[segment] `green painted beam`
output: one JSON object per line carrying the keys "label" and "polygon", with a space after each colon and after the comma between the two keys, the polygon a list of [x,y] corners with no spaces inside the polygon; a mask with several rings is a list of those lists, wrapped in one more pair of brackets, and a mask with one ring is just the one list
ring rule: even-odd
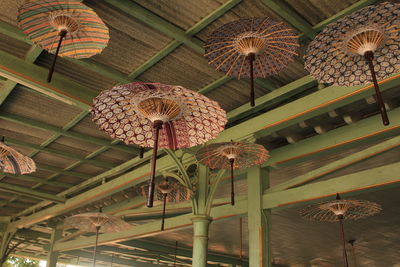
{"label": "green painted beam", "polygon": [[4,51],[0,51],[0,58],[2,59],[0,63],[0,75],[8,79],[21,84],[48,96],[68,104],[76,106],[85,110],[90,109],[92,99],[98,94],[94,91],[86,88],[62,75],[55,73],[51,84],[47,83],[46,80],[48,70],[25,61]]}
{"label": "green painted beam", "polygon": [[232,80],[232,77],[226,76],[224,76],[216,80],[204,87],[199,90],[198,93],[205,94],[206,94],[219,87],[231,80]]}
{"label": "green painted beam", "polygon": [[[8,176],[20,180],[26,181],[39,183],[54,186],[64,188],[68,188],[72,187],[72,185],[67,183],[55,181],[49,181],[45,179],[28,175],[19,175],[11,174],[0,172],[0,175]],[[1,203],[0,206],[2,206]]]}
{"label": "green painted beam", "polygon": [[176,26],[137,4],[132,1],[116,0],[103,0],[107,3],[144,23],[170,37],[190,47],[197,52],[202,54],[204,53],[203,44],[199,39],[191,37],[186,35],[185,31],[181,29]]}
{"label": "green painted beam", "polygon": [[[217,142],[234,140],[255,134],[259,137],[268,135],[285,128],[330,111],[370,96],[374,94],[373,85],[369,84],[364,86],[346,87],[332,86],[318,91],[275,109],[244,122],[239,125],[230,128],[224,131],[215,139],[210,142]],[[379,82],[381,90],[384,91],[397,86],[400,84],[400,72]]]}
{"label": "green painted beam", "polygon": [[318,135],[301,141],[297,143],[289,145],[270,151],[271,158],[263,164],[263,167],[272,166],[279,166],[281,167],[296,164],[303,161],[342,151],[370,143],[390,137],[396,136],[400,134],[400,108],[396,108],[388,113],[391,119],[391,125],[388,127],[383,127],[380,115],[376,115],[362,120],[355,123],[338,128],[328,132],[322,135]]}
{"label": "green painted beam", "polygon": [[[131,240],[121,242],[122,245],[127,246],[134,248],[138,248],[165,254],[174,254],[176,248],[165,245],[161,245],[158,243],[152,243],[147,241],[143,241],[139,239]],[[223,255],[214,254],[210,251],[208,255],[208,260],[210,261],[223,263],[228,264],[235,264],[239,265],[241,264],[240,260]],[[180,256],[191,258],[192,254],[191,248],[182,247],[180,246],[178,252],[177,250],[177,255]],[[246,264],[246,260],[242,263]]]}
{"label": "green painted beam", "polygon": [[133,154],[139,154],[140,150],[138,147],[121,145],[115,145],[111,144],[108,140],[90,136],[83,134],[75,132],[68,131],[58,127],[42,122],[21,116],[7,113],[3,112],[0,116],[1,119],[3,119],[35,128],[48,131],[64,136],[92,143],[114,149]]}
{"label": "green painted beam", "polygon": [[[267,127],[270,133],[277,129],[281,129],[330,110],[363,98],[367,95],[372,95],[373,93],[369,86],[352,88],[340,87],[332,87],[321,90],[296,101],[290,103],[280,108],[271,111],[249,120],[237,126],[228,129],[221,133],[215,141],[230,140],[238,140],[255,132],[264,131]],[[150,168],[148,164],[118,177],[111,181],[86,192],[84,196],[78,196],[72,199],[71,202],[61,207],[54,206],[48,210],[34,214],[19,221],[18,224],[31,224],[42,220],[48,214],[52,214],[55,216],[75,206],[92,201],[119,191],[144,181],[148,178]],[[160,174],[163,170],[173,169],[175,165],[168,157],[161,157],[158,161],[158,170]],[[381,82],[381,89],[385,90],[398,84],[400,79],[396,77],[392,77]],[[122,166],[88,181],[88,183],[81,185],[77,188],[81,188],[108,175],[113,174],[130,165],[122,165]],[[125,164],[132,164],[146,161],[132,160]],[[184,160],[189,161],[194,160],[192,156],[186,155]],[[273,126],[265,127],[265,121],[272,122]],[[145,158],[148,159],[151,154],[147,153]],[[329,90],[330,94],[327,94],[324,90]]]}
{"label": "green painted beam", "polygon": [[[376,190],[381,190],[389,187],[400,186],[400,175],[398,171],[400,167],[400,162],[392,164],[330,179],[325,181],[318,182],[282,191],[267,193],[263,194],[263,209],[269,209],[293,207],[295,205],[304,205],[308,203],[325,200],[336,195],[336,193],[340,193],[345,197]],[[133,230],[116,233],[107,233],[99,235],[99,244],[104,244],[121,241],[135,239],[160,233],[159,222],[152,222],[136,226]],[[242,198],[238,198],[235,207],[228,204],[213,208],[211,215],[214,221],[239,216],[246,213],[248,208],[247,200]],[[74,240],[56,244],[55,250],[60,251],[90,247],[95,242],[94,237],[79,238]],[[162,233],[166,233],[169,231],[191,227],[191,214],[174,217],[166,220],[166,230]]]}
{"label": "green painted beam", "polygon": [[[0,105],[2,104],[15,87],[17,84],[16,82],[11,80],[7,80],[3,85],[0,92]],[[26,54],[25,57],[25,61],[31,63],[33,63],[40,55],[42,51],[43,50],[39,47],[35,45],[34,44]],[[0,24],[1,26],[1,21]]]}
{"label": "green painted beam", "polygon": [[[218,18],[224,14],[242,1],[243,0],[228,0],[223,4],[198,22],[184,33],[188,36],[193,36],[199,32]],[[172,52],[182,44],[181,42],[175,40],[171,42],[164,48],[140,66],[129,75],[130,79],[134,79],[150,68]]]}
{"label": "green painted beam", "polygon": [[316,33],[311,24],[309,23],[302,17],[288,6],[284,5],[286,4],[281,1],[271,0],[261,0],[262,2],[277,14],[290,24],[301,32],[305,34],[308,38],[313,39],[316,35]]}
{"label": "green painted beam", "polygon": [[10,192],[26,195],[37,199],[41,199],[50,201],[58,203],[65,203],[66,199],[61,197],[35,190],[25,187],[9,184],[4,183],[0,183],[0,190]]}
{"label": "green painted beam", "polygon": [[86,158],[76,154],[50,148],[45,147],[43,146],[30,143],[7,137],[6,139],[6,143],[22,147],[34,149],[38,151],[39,152],[43,152],[48,153],[54,155],[60,156],[65,158],[74,160],[81,161],[85,163],[97,166],[104,168],[110,168],[116,167],[116,165],[112,163],[100,160],[92,159],[86,159]]}
{"label": "green painted beam", "polygon": [[299,205],[304,205],[313,202],[317,202],[325,200],[329,198],[333,199],[339,192],[344,198],[350,196],[373,191],[380,190],[387,188],[400,186],[400,175],[399,171],[400,166],[400,162],[395,163],[354,173],[318,182],[312,183],[298,187],[289,189],[282,191],[268,193],[264,194],[263,200],[264,208],[268,209],[281,208],[287,208]]}
{"label": "green painted beam", "polygon": [[356,11],[366,6],[371,5],[377,2],[377,0],[361,0],[357,2],[339,12],[325,20],[313,26],[313,29],[318,32],[323,30],[327,25],[338,20],[339,19]]}
{"label": "green painted beam", "polygon": [[78,172],[71,171],[69,170],[65,170],[61,168],[48,165],[44,164],[36,163],[37,168],[42,170],[51,171],[49,172],[59,173],[65,175],[77,177],[83,179],[88,179],[92,177],[91,175],[86,174]]}
{"label": "green painted beam", "polygon": [[312,170],[306,174],[298,176],[285,182],[279,184],[267,190],[267,192],[274,192],[300,186],[307,183],[320,179],[341,169],[346,168],[352,165],[371,158],[382,154],[396,148],[400,147],[400,136],[398,136],[383,142],[360,151],[323,166],[317,169]]}
{"label": "green painted beam", "polygon": [[255,112],[267,108],[287,99],[297,94],[313,87],[317,85],[317,82],[310,76],[306,76],[286,85],[279,88],[263,96],[256,99],[256,107],[251,107],[249,103],[243,105],[231,111],[227,114],[229,121],[234,121],[245,117],[250,115]]}

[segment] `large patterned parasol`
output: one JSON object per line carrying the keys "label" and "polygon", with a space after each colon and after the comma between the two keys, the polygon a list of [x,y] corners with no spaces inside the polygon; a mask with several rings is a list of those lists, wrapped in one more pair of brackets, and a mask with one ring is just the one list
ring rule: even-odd
{"label": "large patterned parasol", "polygon": [[29,157],[24,155],[12,148],[6,145],[4,141],[0,141],[0,170],[6,173],[17,174],[28,174],[36,171],[36,165],[34,161]]}
{"label": "large patterned parasol", "polygon": [[335,200],[320,203],[306,207],[300,211],[300,215],[308,219],[318,221],[335,222],[339,221],[340,225],[340,232],[342,240],[343,248],[343,254],[344,266],[348,267],[348,262],[345,244],[346,244],[343,222],[345,220],[355,220],[360,219],[377,214],[381,211],[381,206],[378,204],[373,202],[361,200],[346,200],[342,199],[338,193]]}
{"label": "large patterned parasol", "polygon": [[58,55],[75,58],[87,58],[99,53],[106,47],[109,39],[109,31],[107,27],[92,9],[78,1],[37,0],[25,3],[19,8],[18,17],[19,24],[24,33],[36,44],[55,55],[48,77],[50,83],[56,61]]}
{"label": "large patterned parasol", "polygon": [[294,31],[283,23],[275,21],[267,17],[261,17],[259,18],[244,18],[225,24],[213,32],[207,41],[205,47],[205,55],[211,65],[230,76],[239,77],[237,79],[250,77],[251,81],[251,106],[255,106],[254,85],[253,77],[265,77],[277,74],[291,62],[297,54],[298,45],[298,36]]}
{"label": "large patterned parasol", "polygon": [[310,44],[305,59],[305,67],[318,82],[342,86],[350,86],[366,84],[373,81],[376,93],[377,103],[378,103],[384,126],[389,124],[385,106],[379,88],[378,79],[384,79],[391,75],[400,71],[400,3],[390,3],[387,2],[376,5],[368,6],[340,19],[336,22],[329,24]]}
{"label": "large patterned parasol", "polygon": [[204,96],[180,86],[174,86],[155,83],[140,83],[136,82],[115,87],[109,90],[102,91],[94,100],[92,112],[94,122],[112,137],[122,140],[127,144],[136,144],[143,147],[154,147],[153,153],[151,175],[147,206],[152,207],[153,203],[155,184],[154,184],[156,164],[156,159],[158,147],[173,149],[192,147],[206,142],[215,138],[223,130],[227,120],[225,111],[221,109],[217,102],[211,100]]}
{"label": "large patterned parasol", "polygon": [[[156,197],[158,200],[163,202],[163,209],[162,216],[161,231],[165,230],[164,229],[164,224],[165,220],[166,206],[167,202],[177,203],[191,199],[193,192],[188,188],[176,181],[167,177],[163,181],[159,182],[156,187]],[[147,196],[149,189],[149,185],[144,185],[139,188],[139,194],[143,196]]]}
{"label": "large patterned parasol", "polygon": [[96,258],[96,253],[99,233],[112,232],[118,232],[123,231],[130,230],[132,226],[121,219],[117,217],[103,213],[102,214],[101,210],[98,212],[93,212],[78,214],[69,217],[65,219],[64,224],[64,228],[73,228],[81,230],[79,231],[92,232],[96,232],[96,238],[93,259],[93,266],[95,266]]}
{"label": "large patterned parasol", "polygon": [[231,204],[235,205],[234,192],[234,180],[233,169],[244,169],[261,164],[269,158],[268,151],[261,145],[243,142],[225,142],[221,143],[217,143],[206,146],[202,148],[195,154],[198,161],[212,169],[227,169],[231,171]]}

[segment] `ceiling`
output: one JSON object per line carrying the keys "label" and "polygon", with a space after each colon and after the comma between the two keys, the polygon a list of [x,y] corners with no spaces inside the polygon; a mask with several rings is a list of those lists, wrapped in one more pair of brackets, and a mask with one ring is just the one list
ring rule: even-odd
{"label": "ceiling", "polygon": [[[261,121],[269,126],[262,134],[258,132],[255,138],[270,151],[273,168],[270,174],[271,187],[279,184],[372,146],[398,134],[398,127],[393,127],[386,131],[376,128],[373,135],[368,135],[368,125],[376,119],[378,111],[371,93],[321,107],[304,114],[299,112],[287,121],[285,116],[293,110],[305,108],[309,99],[324,102],[320,95],[330,97],[331,87],[319,84],[311,78],[303,67],[303,56],[309,41],[329,23],[355,10],[380,1],[368,0],[158,0],[86,0],[82,2],[94,9],[110,29],[110,43],[101,54],[85,60],[58,59],[52,87],[45,86],[44,78],[53,56],[30,43],[18,28],[16,20],[17,4],[22,1],[1,0],[0,19],[0,87],[0,135],[6,137],[4,142],[36,160],[38,170],[33,174],[21,176],[0,174],[0,215],[18,219],[50,208],[114,180],[127,173],[134,172],[147,164],[150,151],[141,159],[140,148],[112,140],[90,120],[90,100],[101,91],[118,84],[133,81],[156,82],[180,85],[203,94],[219,103],[227,112],[229,120],[226,128],[232,132],[245,132],[241,125],[265,115],[278,121]],[[265,16],[284,21],[300,34],[300,54],[289,67],[277,75],[256,81],[257,106],[252,109],[248,104],[248,81],[229,78],[208,65],[204,55],[203,45],[210,33],[224,24],[239,18]],[[294,267],[311,266],[312,259],[325,258],[330,265],[319,263],[314,266],[340,266],[340,250],[336,225],[309,222],[297,217],[297,208],[274,210],[272,214],[272,250],[275,263]],[[360,198],[378,202],[385,207],[382,215],[348,225],[349,239],[355,237],[359,266],[393,266],[400,263],[397,253],[399,243],[397,226],[400,221],[396,211],[399,198],[395,188],[377,192],[360,194]],[[60,222],[69,215],[97,209],[140,198],[137,188],[144,180],[140,180],[94,200],[80,203],[75,207],[34,225],[30,230],[41,235],[17,248],[18,255],[46,257],[42,247],[48,244],[51,232],[48,223]],[[212,222],[209,248],[212,254],[238,259],[240,238],[231,232],[238,233],[239,217]],[[133,244],[111,244],[103,248],[105,261],[115,254],[120,261],[132,259],[154,262],[161,253],[141,248],[143,256]],[[392,150],[324,177],[323,180],[398,162],[400,149]],[[189,251],[192,243],[192,229],[188,228],[140,239],[150,243],[161,243],[173,249],[177,239],[181,248]],[[391,114],[398,114],[400,104],[399,83],[398,79],[384,87],[383,95]],[[76,255],[91,255],[89,249],[62,254],[61,260],[82,264],[91,261]],[[315,143],[330,140],[338,144],[317,157],[310,153]],[[137,225],[155,220],[158,215],[139,215],[124,218]],[[236,184],[238,195],[247,195],[247,181],[239,174]],[[366,135],[350,144],[341,139],[349,133],[366,131]],[[247,257],[247,218],[243,215],[243,256]],[[216,194],[217,198],[227,197],[230,193],[221,185]],[[140,209],[143,203],[139,201],[126,206]],[[182,256],[182,267],[191,259]]]}

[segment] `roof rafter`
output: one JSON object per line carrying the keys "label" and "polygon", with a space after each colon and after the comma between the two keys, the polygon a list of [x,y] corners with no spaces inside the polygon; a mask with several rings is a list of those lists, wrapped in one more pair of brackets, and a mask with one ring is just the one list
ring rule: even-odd
{"label": "roof rafter", "polygon": [[0,183],[0,190],[21,194],[32,197],[38,199],[47,200],[52,202],[61,203],[65,203],[66,199],[55,195],[50,194],[24,187],[10,184],[2,183]]}

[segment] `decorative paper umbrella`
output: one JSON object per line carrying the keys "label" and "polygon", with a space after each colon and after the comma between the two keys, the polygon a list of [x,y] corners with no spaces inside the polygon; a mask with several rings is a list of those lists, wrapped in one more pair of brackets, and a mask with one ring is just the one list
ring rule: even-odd
{"label": "decorative paper umbrella", "polygon": [[112,137],[122,140],[127,144],[136,144],[143,147],[154,147],[147,205],[149,207],[153,207],[154,190],[155,186],[154,182],[156,165],[156,159],[158,147],[173,149],[192,147],[206,142],[214,138],[223,130],[227,120],[225,111],[221,109],[217,102],[211,100],[204,96],[180,86],[174,86],[155,83],[134,83],[118,86],[102,92],[94,100],[92,112],[94,122]]}
{"label": "decorative paper umbrella", "polygon": [[66,218],[64,225],[65,228],[73,228],[81,230],[79,231],[92,232],[96,232],[96,238],[93,259],[93,266],[95,266],[96,258],[96,253],[99,233],[112,232],[117,232],[129,230],[132,226],[121,219],[120,218],[103,213],[101,212],[92,212],[79,214]]}
{"label": "decorative paper umbrella", "polygon": [[[163,181],[157,184],[157,192],[156,196],[158,200],[163,201],[163,211],[162,216],[161,231],[165,230],[164,229],[164,224],[166,208],[166,202],[172,202],[177,203],[191,199],[192,195],[192,191],[178,182],[176,181],[171,181],[168,177]],[[147,196],[149,189],[149,185],[144,185],[139,188],[139,193],[143,196]]]}
{"label": "decorative paper umbrella", "polygon": [[339,194],[337,194],[336,200],[329,201],[309,206],[300,211],[301,216],[311,220],[320,221],[335,222],[339,221],[340,225],[340,232],[343,246],[343,250],[344,266],[348,267],[348,262],[345,244],[346,243],[343,222],[345,220],[355,220],[363,218],[377,214],[381,211],[381,206],[377,203],[361,200],[344,200],[340,198]]}
{"label": "decorative paper umbrella", "polygon": [[36,164],[31,158],[20,153],[14,149],[10,147],[5,144],[3,139],[0,143],[0,170],[6,173],[17,174],[28,174],[36,171]]}
{"label": "decorative paper umbrella", "polygon": [[230,76],[239,77],[237,79],[250,77],[251,81],[251,106],[255,106],[254,85],[253,77],[265,77],[277,74],[291,62],[297,54],[298,45],[298,36],[294,31],[283,23],[275,21],[267,17],[259,18],[244,18],[225,24],[212,33],[205,45],[205,55],[211,65]]}
{"label": "decorative paper umbrella", "polygon": [[107,27],[93,10],[80,2],[76,1],[37,0],[25,3],[19,8],[18,17],[18,21],[21,28],[28,37],[33,42],[51,53],[56,53],[48,75],[48,81],[50,83],[58,55],[75,58],[87,58],[99,53],[106,47],[109,39],[109,31]]}
{"label": "decorative paper umbrella", "polygon": [[336,22],[329,24],[310,44],[305,59],[305,67],[315,79],[322,83],[327,83],[342,86],[348,86],[361,85],[373,81],[376,93],[377,103],[378,103],[384,125],[388,125],[389,122],[386,111],[377,80],[386,78],[391,75],[400,71],[400,3],[390,3],[386,2],[378,5],[368,6],[340,19]]}
{"label": "decorative paper umbrella", "polygon": [[255,165],[259,165],[269,158],[268,151],[261,145],[252,143],[238,142],[234,142],[230,142],[216,143],[203,147],[195,154],[198,161],[212,169],[230,169],[231,173],[231,204],[235,205],[234,192],[234,180],[233,169],[244,169]]}

